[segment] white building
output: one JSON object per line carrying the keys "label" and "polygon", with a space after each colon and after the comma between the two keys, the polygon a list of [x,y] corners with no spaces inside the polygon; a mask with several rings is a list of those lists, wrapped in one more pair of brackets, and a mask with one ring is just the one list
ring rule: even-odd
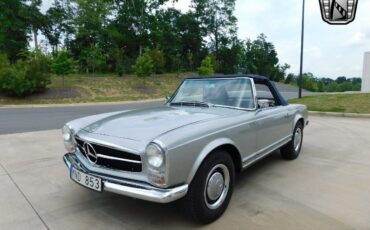
{"label": "white building", "polygon": [[370,93],[370,52],[366,52],[364,55],[363,75],[362,78],[362,85],[361,92],[366,92]]}

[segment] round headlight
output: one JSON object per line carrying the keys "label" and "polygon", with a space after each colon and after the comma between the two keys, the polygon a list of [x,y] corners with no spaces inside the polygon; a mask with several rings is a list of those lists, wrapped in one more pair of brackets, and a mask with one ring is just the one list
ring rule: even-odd
{"label": "round headlight", "polygon": [[149,165],[153,167],[157,168],[161,167],[164,161],[164,154],[162,149],[157,145],[153,143],[152,143],[148,145],[146,149],[146,153]]}
{"label": "round headlight", "polygon": [[70,141],[72,138],[72,132],[68,126],[66,125],[64,126],[63,126],[62,130],[63,140],[66,141]]}
{"label": "round headlight", "polygon": [[62,134],[65,148],[66,148],[68,152],[74,152],[76,147],[76,146],[73,140],[73,134],[71,129],[66,125],[62,127]]}

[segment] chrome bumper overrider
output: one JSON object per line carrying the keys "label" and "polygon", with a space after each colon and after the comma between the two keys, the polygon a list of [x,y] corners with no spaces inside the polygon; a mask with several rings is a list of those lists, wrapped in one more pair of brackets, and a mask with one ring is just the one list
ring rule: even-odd
{"label": "chrome bumper overrider", "polygon": [[75,168],[88,174],[102,178],[103,185],[103,190],[106,191],[139,199],[160,203],[168,203],[176,200],[181,198],[185,196],[188,190],[188,185],[182,185],[177,187],[165,189],[159,188],[143,183],[130,181],[125,179],[109,177],[110,176],[97,174],[89,171],[81,164],[74,153],[69,153],[64,155],[63,159],[69,170],[72,166]]}

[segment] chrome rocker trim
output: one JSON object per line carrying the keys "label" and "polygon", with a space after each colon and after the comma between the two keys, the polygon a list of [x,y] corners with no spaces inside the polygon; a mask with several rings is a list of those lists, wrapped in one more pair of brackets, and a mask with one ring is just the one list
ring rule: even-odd
{"label": "chrome rocker trim", "polygon": [[172,188],[167,189],[163,189],[142,183],[138,182],[133,182],[128,180],[122,179],[112,178],[108,176],[104,175],[97,174],[89,171],[83,167],[82,163],[78,160],[74,153],[68,153],[64,155],[63,159],[69,170],[72,166],[75,168],[85,173],[95,176],[100,177],[104,186],[103,185],[103,190],[106,191],[126,196],[143,200],[159,203],[168,203],[179,199],[185,196],[188,190],[188,186],[187,184]]}

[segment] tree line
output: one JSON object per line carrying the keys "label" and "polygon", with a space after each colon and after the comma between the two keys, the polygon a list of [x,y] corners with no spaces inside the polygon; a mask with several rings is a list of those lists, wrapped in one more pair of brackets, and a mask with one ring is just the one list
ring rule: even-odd
{"label": "tree line", "polygon": [[[302,76],[302,88],[314,92],[335,92],[356,91],[360,91],[361,87],[362,79],[357,77],[352,78],[348,78],[344,76],[340,76],[335,79],[327,78],[320,78],[315,76],[311,73],[304,73]],[[288,74],[283,83],[289,84],[298,85],[298,80],[299,76],[292,74]]]}
{"label": "tree line", "polygon": [[[227,74],[234,73],[251,73],[266,76],[275,81],[285,81],[289,65],[280,63],[274,46],[263,33],[255,39],[240,39],[237,35],[237,20],[234,14],[235,8],[235,0],[191,0],[189,10],[183,12],[171,7],[173,0],[54,0],[50,8],[41,13],[42,0],[1,0],[0,5],[0,59],[7,59],[0,73],[0,91],[6,91],[20,84],[32,89],[20,90],[19,95],[42,90],[52,72],[63,76],[73,71],[92,74],[99,72],[115,73],[120,76],[133,73],[140,77],[145,77],[153,73],[196,71],[201,75],[207,75],[215,73]],[[45,79],[35,81],[32,77],[35,73],[29,74],[33,71],[41,74]],[[44,36],[45,40],[39,41],[40,33]],[[33,43],[34,51],[30,47],[29,42]]]}
{"label": "tree line", "polygon": [[[79,72],[115,72],[121,74],[133,72],[133,66],[137,58],[143,54],[145,50],[151,50],[151,56],[154,62],[156,72],[195,71],[201,64],[202,60],[209,56],[212,60],[213,67],[217,73],[237,73],[244,66],[247,71],[256,72],[274,78],[281,78],[282,72],[286,66],[280,66],[276,51],[272,44],[266,41],[266,37],[262,34],[256,41],[242,40],[237,37],[237,20],[234,14],[235,0],[192,0],[188,12],[182,12],[172,7],[168,7],[172,1],[168,0],[55,0],[50,8],[43,14],[40,9],[43,0],[2,0],[1,8],[0,51],[7,54],[12,63],[21,58],[21,51],[28,49],[28,43],[32,38],[35,49],[41,49],[45,53],[51,50],[51,54],[55,57],[60,50],[67,50],[75,61]],[[43,34],[46,38],[46,44],[39,41],[39,34]]]}

